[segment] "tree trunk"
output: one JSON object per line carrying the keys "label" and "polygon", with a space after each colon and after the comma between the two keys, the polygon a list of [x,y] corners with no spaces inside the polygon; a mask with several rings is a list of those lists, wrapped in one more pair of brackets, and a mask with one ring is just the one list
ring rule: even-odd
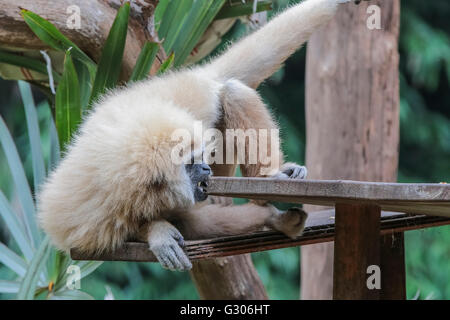
{"label": "tree trunk", "polygon": [[[310,179],[347,179],[367,181],[396,181],[398,161],[399,127],[399,83],[398,70],[399,56],[397,48],[399,28],[400,0],[385,1],[377,0],[358,5],[350,4],[341,7],[335,18],[324,28],[314,34],[308,43],[306,79],[306,107],[307,139],[306,162]],[[333,279],[333,243],[327,243],[302,247],[301,290],[302,299],[330,299],[332,295]],[[367,22],[368,18],[373,16],[373,12],[366,13],[369,5],[375,5],[381,8],[381,30],[369,30]],[[307,206],[307,212],[322,209],[315,206]]]}
{"label": "tree trunk", "polygon": [[207,260],[195,262],[191,276],[202,299],[248,300],[249,299],[257,300],[268,299],[265,289],[253,265],[250,254],[241,255]]}

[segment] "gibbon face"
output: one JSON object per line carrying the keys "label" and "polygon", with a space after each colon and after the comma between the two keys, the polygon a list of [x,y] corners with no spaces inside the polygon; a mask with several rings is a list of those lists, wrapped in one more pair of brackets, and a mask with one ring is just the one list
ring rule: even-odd
{"label": "gibbon face", "polygon": [[185,167],[187,173],[190,179],[192,184],[192,188],[195,202],[200,202],[206,200],[208,195],[207,194],[208,180],[212,172],[210,166],[205,163],[196,164],[195,162],[191,164],[186,164]]}

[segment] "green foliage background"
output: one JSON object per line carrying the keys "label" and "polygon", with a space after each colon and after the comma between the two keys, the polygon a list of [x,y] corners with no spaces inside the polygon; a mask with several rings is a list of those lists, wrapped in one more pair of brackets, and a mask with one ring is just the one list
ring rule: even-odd
{"label": "green foliage background", "polygon": [[[450,20],[450,2],[443,0],[426,1],[418,0],[402,1],[402,13],[400,43],[401,101],[401,133],[399,182],[433,182],[450,181]],[[98,270],[82,281],[82,290],[102,300],[110,289],[116,299],[188,299],[199,298],[187,273],[176,273],[164,270],[157,264],[142,263],[106,262]],[[408,298],[450,299],[450,226],[406,233],[407,283]],[[287,61],[286,65],[260,88],[260,92],[277,116],[283,130],[284,148],[289,160],[302,163],[304,158],[305,127],[304,120],[304,89],[305,49],[302,49]],[[300,278],[298,267],[299,263],[299,251],[296,247],[253,254],[254,262],[271,298],[276,299],[298,299]],[[25,164],[29,181],[33,181],[25,117],[15,82],[0,80],[0,113],[5,120],[19,148],[20,155]],[[41,103],[37,108],[42,134],[43,151],[46,158],[50,153],[50,146],[48,129],[49,109]],[[11,197],[10,178],[4,156],[0,151],[0,188]],[[238,22],[227,35],[227,40],[231,40],[246,32],[246,27]],[[7,279],[13,276],[7,268],[0,266],[0,279]],[[289,0],[277,0],[274,12],[287,5]],[[9,235],[0,227],[0,241],[5,242]],[[36,94],[36,101],[41,101],[45,98]],[[0,297],[11,298],[6,295]]]}

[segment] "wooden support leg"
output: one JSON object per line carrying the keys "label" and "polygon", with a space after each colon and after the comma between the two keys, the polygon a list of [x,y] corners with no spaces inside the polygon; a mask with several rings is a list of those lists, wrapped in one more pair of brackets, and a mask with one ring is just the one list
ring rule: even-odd
{"label": "wooden support leg", "polygon": [[381,287],[380,298],[386,300],[406,300],[405,262],[404,247],[404,235],[403,231],[398,233],[388,234],[381,237],[380,251],[381,269]]}
{"label": "wooden support leg", "polygon": [[380,270],[380,217],[381,211],[378,206],[370,205],[336,204],[335,238],[334,257],[333,296],[334,299],[380,299],[380,289],[370,289],[367,284],[367,279],[372,275],[367,273],[369,266],[374,266]]}

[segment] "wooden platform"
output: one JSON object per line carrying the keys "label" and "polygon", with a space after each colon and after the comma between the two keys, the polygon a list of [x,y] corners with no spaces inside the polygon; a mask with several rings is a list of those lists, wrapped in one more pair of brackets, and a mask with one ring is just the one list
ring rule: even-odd
{"label": "wooden platform", "polygon": [[282,180],[262,178],[236,178],[214,177],[208,188],[208,194],[240,198],[259,199],[292,203],[297,203],[330,206],[334,207],[336,203],[363,204],[378,205],[383,211],[390,211],[450,217],[450,185],[445,183],[429,184],[416,184],[369,182],[341,180],[292,180],[286,179]]}
{"label": "wooden platform", "polygon": [[[192,241],[186,241],[186,251],[191,260],[221,257],[296,246],[332,241],[334,240],[335,232],[335,210],[325,210],[327,211],[316,212],[309,215],[303,235],[294,240],[289,238],[278,232],[272,231],[266,231],[245,235],[223,237],[211,239]],[[425,228],[450,224],[450,219],[442,217],[437,217],[421,215],[410,215],[401,213],[389,212],[382,212],[381,225],[381,234],[389,234],[404,231]],[[151,251],[149,251],[147,243],[129,242],[125,246],[114,252],[100,255],[85,255],[72,248],[71,255],[72,259],[77,260],[122,261],[135,261],[156,262],[157,260]]]}
{"label": "wooden platform", "polygon": [[[404,244],[403,231],[446,225],[450,224],[450,184],[410,184],[344,181],[280,180],[261,178],[230,178],[216,177],[211,179],[208,189],[208,194],[222,196],[330,206],[336,209],[310,213],[303,235],[295,239],[290,239],[278,232],[272,231],[186,242],[186,251],[191,260],[214,258],[330,241],[334,241],[333,299],[406,299]],[[70,251],[73,260],[136,261],[156,261],[147,244],[130,242],[114,252],[97,255],[86,255],[74,249]],[[368,268],[374,266],[381,270],[381,287],[374,290],[367,285]]]}

